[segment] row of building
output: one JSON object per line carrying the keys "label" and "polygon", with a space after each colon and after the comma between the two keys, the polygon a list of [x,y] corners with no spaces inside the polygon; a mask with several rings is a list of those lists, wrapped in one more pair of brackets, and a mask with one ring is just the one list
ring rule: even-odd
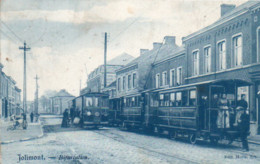
{"label": "row of building", "polygon": [[3,66],[0,62],[0,109],[0,118],[6,118],[12,114],[17,115],[22,113],[21,96],[21,89],[20,89],[16,86],[16,82],[12,77],[7,75],[2,71],[3,67]]}
{"label": "row of building", "polygon": [[152,50],[144,49],[140,49],[140,56],[134,59],[129,60],[123,64],[109,66],[109,76],[108,85],[104,87],[104,70],[102,65],[94,71],[88,76],[87,87],[81,93],[90,91],[101,92],[108,92],[111,98],[125,98],[140,94],[140,92],[149,89],[177,87],[183,85],[203,82],[212,80],[225,79],[241,79],[252,83],[253,85],[241,89],[247,98],[249,105],[251,120],[251,133],[256,135],[260,130],[260,52],[260,2],[256,1],[249,1],[239,6],[225,4],[221,5],[221,17],[214,23],[189,35],[182,38],[182,46],[177,46],[175,36],[165,36],[163,43],[154,42]]}

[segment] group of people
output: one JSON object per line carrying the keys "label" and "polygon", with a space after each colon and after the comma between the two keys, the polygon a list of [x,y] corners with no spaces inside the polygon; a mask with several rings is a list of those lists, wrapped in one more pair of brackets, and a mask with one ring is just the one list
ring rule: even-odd
{"label": "group of people", "polygon": [[247,151],[249,151],[248,143],[247,141],[247,137],[249,133],[250,125],[250,120],[249,113],[247,109],[248,108],[248,104],[246,100],[246,95],[244,94],[241,95],[241,99],[237,102],[236,107],[235,109],[231,107],[231,105],[227,99],[227,96],[224,92],[221,97],[222,98],[218,98],[218,96],[216,93],[213,97],[212,107],[214,108],[218,108],[219,109],[217,115],[216,122],[216,126],[220,131],[224,129],[234,129],[238,130],[240,134],[239,134],[243,145],[243,149]]}
{"label": "group of people", "polygon": [[79,110],[74,111],[74,110],[72,107],[69,111],[69,109],[65,109],[65,111],[63,113],[63,117],[61,127],[69,127],[70,123],[70,122],[76,124],[80,123],[79,122],[80,112]]}
{"label": "group of people", "polygon": [[39,113],[35,112],[37,113],[31,112],[30,115],[30,119],[32,124],[34,121],[34,116],[35,118],[35,122],[38,122],[39,116],[40,116]]}

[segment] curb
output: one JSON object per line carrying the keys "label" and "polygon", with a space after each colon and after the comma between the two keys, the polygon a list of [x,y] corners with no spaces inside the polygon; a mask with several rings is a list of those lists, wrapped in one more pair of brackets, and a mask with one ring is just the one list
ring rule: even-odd
{"label": "curb", "polygon": [[17,140],[13,140],[0,142],[0,144],[5,145],[3,144],[8,144],[18,142],[20,142],[32,140],[42,138],[44,135],[43,130],[43,126],[42,125],[40,126],[41,130],[41,134],[35,137],[25,138]]}

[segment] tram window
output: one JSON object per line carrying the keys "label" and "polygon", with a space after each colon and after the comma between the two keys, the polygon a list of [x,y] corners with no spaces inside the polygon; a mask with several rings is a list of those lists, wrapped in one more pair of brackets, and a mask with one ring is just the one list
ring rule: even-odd
{"label": "tram window", "polygon": [[227,97],[228,103],[231,107],[235,107],[235,95],[233,94],[227,94]]}
{"label": "tram window", "polygon": [[154,93],[152,95],[151,93],[150,100],[150,106],[153,107],[158,107],[159,103],[158,102],[158,94]]}
{"label": "tram window", "polygon": [[175,101],[175,93],[171,93],[170,96],[170,106],[176,106]]}
{"label": "tram window", "polygon": [[98,107],[99,106],[99,102],[97,97],[94,97],[93,100],[93,105],[94,107]]}
{"label": "tram window", "polygon": [[164,95],[162,94],[160,94],[160,106],[164,106]]}
{"label": "tram window", "polygon": [[197,98],[196,94],[196,90],[190,90],[190,94],[189,99],[190,106],[196,106],[196,96]]}
{"label": "tram window", "polygon": [[181,92],[177,92],[176,95],[176,106],[181,106],[182,94]]}
{"label": "tram window", "polygon": [[183,91],[182,94],[182,106],[188,106],[188,91]]}
{"label": "tram window", "polygon": [[164,97],[164,106],[169,106],[170,104],[170,95],[169,94],[165,94]]}
{"label": "tram window", "polygon": [[135,107],[136,106],[135,101],[135,97],[132,97],[131,99],[132,107]]}
{"label": "tram window", "polygon": [[93,104],[92,97],[86,97],[86,106],[89,107],[93,106]]}

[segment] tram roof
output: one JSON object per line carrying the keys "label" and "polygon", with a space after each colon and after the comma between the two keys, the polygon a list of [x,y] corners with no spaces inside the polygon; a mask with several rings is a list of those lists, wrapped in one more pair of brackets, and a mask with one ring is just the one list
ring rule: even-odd
{"label": "tram roof", "polygon": [[181,89],[190,87],[194,87],[202,85],[229,85],[236,84],[236,86],[247,86],[252,85],[252,83],[242,79],[220,79],[216,80],[210,80],[196,83],[188,84],[183,85],[174,87],[164,88],[156,89],[146,90],[142,92],[147,92],[152,91],[150,92],[164,91],[168,90]]}

